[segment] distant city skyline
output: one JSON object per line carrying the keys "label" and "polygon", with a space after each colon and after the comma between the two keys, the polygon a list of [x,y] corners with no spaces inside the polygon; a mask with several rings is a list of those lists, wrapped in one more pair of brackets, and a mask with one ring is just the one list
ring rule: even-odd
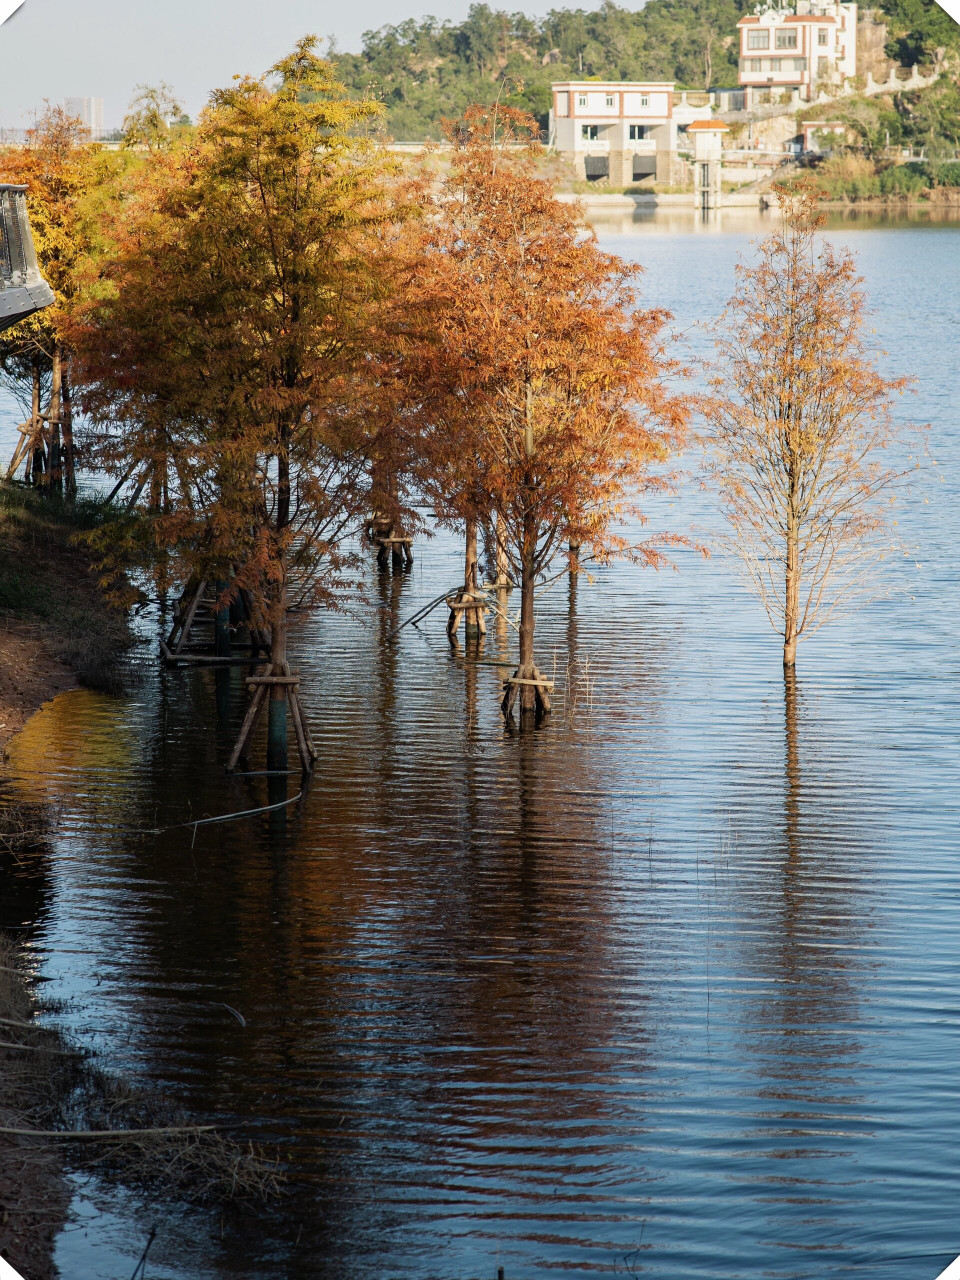
{"label": "distant city skyline", "polygon": [[64,100],[63,106],[68,115],[82,120],[94,140],[101,138],[104,132],[104,103],[102,98],[96,97],[69,97]]}
{"label": "distant city skyline", "polygon": [[[137,84],[168,82],[193,118],[200,111],[212,89],[228,84],[234,74],[259,74],[290,50],[297,38],[310,32],[346,51],[360,50],[363,31],[429,14],[458,21],[467,14],[471,0],[411,0],[400,10],[394,0],[358,0],[353,5],[334,4],[327,0],[164,0],[163,5],[136,0],[88,0],[82,7],[73,0],[27,0],[0,29],[4,74],[0,82],[0,128],[26,128],[46,100],[59,105],[69,97],[103,98],[105,129],[118,128]],[[537,0],[530,11],[550,6]]]}

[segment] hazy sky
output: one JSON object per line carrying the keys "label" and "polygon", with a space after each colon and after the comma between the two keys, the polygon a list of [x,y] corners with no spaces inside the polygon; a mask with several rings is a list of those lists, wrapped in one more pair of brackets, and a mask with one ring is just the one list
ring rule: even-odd
{"label": "hazy sky", "polygon": [[425,13],[457,19],[467,14],[469,0],[217,0],[30,0],[0,28],[0,127],[24,127],[45,98],[57,103],[69,96],[103,97],[106,127],[118,126],[135,85],[166,80],[194,116],[212,88],[227,84],[235,73],[261,73],[287,52],[297,38],[306,33],[334,37],[342,50],[359,50],[362,31]]}

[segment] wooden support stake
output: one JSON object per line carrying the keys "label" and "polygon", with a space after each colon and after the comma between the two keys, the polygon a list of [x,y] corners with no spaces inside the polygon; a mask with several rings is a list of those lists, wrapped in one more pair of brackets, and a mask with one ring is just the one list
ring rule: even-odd
{"label": "wooden support stake", "polygon": [[237,740],[227,765],[227,771],[232,772],[239,760],[247,740],[254,727],[262,707],[266,691],[266,686],[260,686],[255,691],[249,705]]}
{"label": "wooden support stake", "polygon": [[310,772],[312,765],[312,759],[309,752],[301,721],[294,701],[294,690],[289,690],[287,699],[298,747],[302,768],[305,773]]}
{"label": "wooden support stake", "polygon": [[16,449],[12,460],[7,470],[6,479],[10,480],[13,476],[26,455],[32,440],[32,434],[24,432],[21,428],[21,436]]}
{"label": "wooden support stake", "polygon": [[310,732],[308,723],[298,691],[294,690],[291,694],[292,703],[300,720],[310,756],[314,760],[318,759],[318,754]]}

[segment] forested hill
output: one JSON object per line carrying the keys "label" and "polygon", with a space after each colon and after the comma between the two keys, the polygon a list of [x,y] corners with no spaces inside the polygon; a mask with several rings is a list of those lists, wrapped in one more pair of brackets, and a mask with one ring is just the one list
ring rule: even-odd
{"label": "forested hill", "polygon": [[[388,130],[398,141],[436,136],[438,119],[457,115],[470,103],[493,100],[502,87],[502,100],[527,107],[545,123],[550,104],[550,82],[570,78],[674,80],[683,88],[729,87],[737,84],[736,21],[754,8],[755,0],[651,0],[640,10],[622,8],[608,0],[598,10],[556,9],[539,18],[497,10],[484,3],[473,4],[465,20],[457,25],[432,18],[412,19],[365,34],[361,54],[335,54],[341,78],[356,93],[372,92],[385,102]],[[883,0],[891,35],[890,53],[906,63],[928,59],[937,47],[960,45],[960,30],[933,0]]]}

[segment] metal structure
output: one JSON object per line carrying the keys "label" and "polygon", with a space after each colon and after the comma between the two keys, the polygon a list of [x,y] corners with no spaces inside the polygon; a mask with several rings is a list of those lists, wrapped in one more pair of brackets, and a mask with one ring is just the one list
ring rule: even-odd
{"label": "metal structure", "polygon": [[26,186],[7,184],[0,184],[0,332],[55,302],[53,291],[40,274],[26,206]]}

